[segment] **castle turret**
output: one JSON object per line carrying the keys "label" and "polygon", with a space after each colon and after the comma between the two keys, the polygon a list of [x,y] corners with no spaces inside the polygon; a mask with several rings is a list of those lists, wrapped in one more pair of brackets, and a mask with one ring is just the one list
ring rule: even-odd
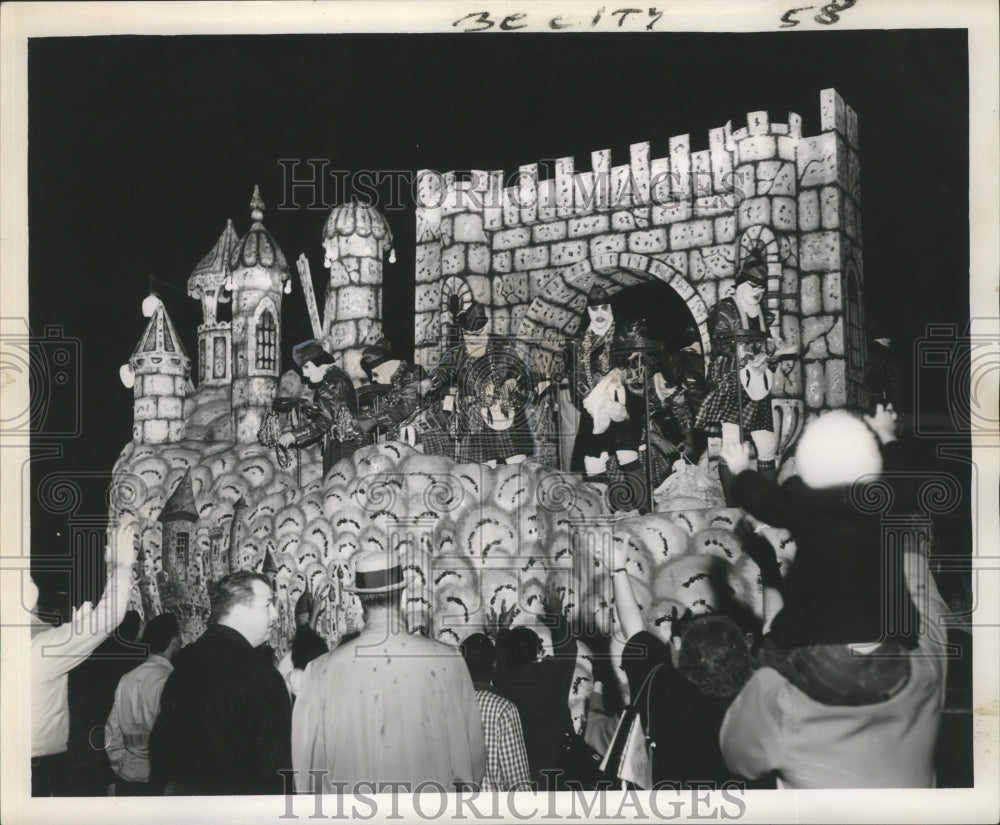
{"label": "castle turret", "polygon": [[264,203],[256,186],[250,203],[252,226],[231,251],[229,261],[232,308],[232,352],[233,356],[232,409],[234,439],[238,443],[255,443],[261,423],[277,391],[281,367],[280,337],[281,331],[281,303],[283,291],[290,291],[289,272],[285,257],[263,224]]}
{"label": "castle turret", "polygon": [[198,512],[192,486],[190,468],[183,475],[172,493],[165,503],[158,520],[162,523],[162,552],[161,569],[158,575],[158,586],[162,609],[176,614],[186,638],[195,638],[203,631],[209,614],[207,599],[203,584],[194,571],[198,561],[194,557],[194,526],[198,519]]}
{"label": "castle turret", "polygon": [[235,573],[239,568],[239,538],[242,516],[247,507],[247,501],[241,496],[235,503],[230,528],[227,556],[227,573]]}
{"label": "castle turret", "polygon": [[219,306],[231,300],[226,288],[230,277],[229,258],[240,241],[230,219],[213,247],[195,268],[188,280],[188,295],[201,301],[203,314],[202,322],[198,327],[198,386],[228,386],[232,379],[232,334],[230,321],[219,319]]}
{"label": "castle turret", "polygon": [[349,204],[336,207],[330,213],[323,230],[324,262],[330,273],[325,297],[323,343],[329,352],[342,354],[342,366],[354,380],[366,377],[360,366],[361,351],[368,345],[377,343],[382,337],[382,291],[383,273],[382,256],[388,249],[391,263],[395,260],[392,250],[392,233],[385,218],[373,207],[361,204],[355,199]]}
{"label": "castle turret", "polygon": [[183,410],[190,373],[191,362],[162,303],[157,299],[149,322],[129,360],[129,369],[134,377],[134,411],[133,438],[136,442],[157,444],[178,442],[184,438],[185,424]]}

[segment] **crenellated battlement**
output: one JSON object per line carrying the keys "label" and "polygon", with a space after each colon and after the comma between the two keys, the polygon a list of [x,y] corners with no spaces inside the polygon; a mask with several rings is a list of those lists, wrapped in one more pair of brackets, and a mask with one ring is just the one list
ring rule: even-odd
{"label": "crenellated battlement", "polygon": [[[627,163],[615,164],[610,148],[592,151],[590,169],[576,169],[573,156],[523,164],[516,170],[474,170],[440,173],[422,169],[418,176],[425,185],[418,186],[418,209],[441,218],[466,213],[483,215],[483,229],[489,231],[623,209],[661,208],[658,218],[669,218],[676,204],[689,203],[698,215],[718,210],[720,199],[738,197],[742,191],[740,167],[764,161],[795,162],[798,143],[802,138],[802,116],[790,111],[786,122],[772,122],[766,110],[747,113],[745,125],[734,128],[732,122],[708,130],[708,149],[691,152],[690,134],[669,137],[667,154],[652,158],[649,140],[630,145]],[[851,148],[857,150],[857,116],[833,88],[820,92],[821,131],[839,133]],[[670,222],[650,216],[654,223]]]}
{"label": "crenellated battlement", "polygon": [[861,405],[863,353],[859,352],[861,275],[860,170],[857,117],[833,88],[820,91],[820,133],[803,136],[802,116],[791,111],[784,122],[772,121],[767,111],[749,112],[744,123],[729,122],[708,130],[708,148],[693,151],[689,133],[668,137],[666,153],[652,158],[650,141],[631,143],[627,159],[615,157],[609,148],[592,151],[590,169],[577,169],[574,156],[523,164],[515,170],[422,171],[417,184],[415,302],[417,360],[431,368],[452,319],[449,307],[456,295],[463,306],[476,299],[490,308],[493,331],[530,341],[536,370],[549,371],[563,341],[576,334],[589,286],[599,280],[613,292],[653,279],[665,282],[686,302],[707,351],[710,345],[705,321],[712,306],[732,291],[737,271],[751,247],[764,248],[769,269],[767,307],[774,319],[773,334],[802,346],[803,359],[787,368],[774,397],[790,401],[804,400],[809,409]]}

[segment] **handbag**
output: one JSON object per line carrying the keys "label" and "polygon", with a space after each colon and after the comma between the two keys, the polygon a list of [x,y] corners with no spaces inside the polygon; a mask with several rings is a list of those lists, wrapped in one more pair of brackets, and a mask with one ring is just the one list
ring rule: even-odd
{"label": "handbag", "polygon": [[650,734],[644,730],[639,707],[645,693],[647,729],[651,730],[651,687],[653,675],[665,665],[660,664],[650,670],[633,701],[623,712],[612,740],[612,744],[600,766],[602,772],[605,776],[645,790],[653,787],[652,758],[656,745]]}
{"label": "handbag", "polygon": [[601,756],[585,739],[582,735],[572,731],[565,731],[561,742],[559,766],[561,783],[570,782],[584,790],[596,790],[604,777],[601,767]]}

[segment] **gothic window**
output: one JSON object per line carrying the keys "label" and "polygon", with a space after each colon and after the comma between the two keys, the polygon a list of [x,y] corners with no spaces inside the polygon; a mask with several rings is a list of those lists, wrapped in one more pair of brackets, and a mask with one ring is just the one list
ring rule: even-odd
{"label": "gothic window", "polygon": [[183,578],[186,578],[186,571],[188,562],[189,540],[188,532],[177,532],[175,542],[175,557],[179,575]]}
{"label": "gothic window", "polygon": [[226,338],[222,336],[217,336],[213,338],[213,378],[225,378],[228,361],[228,356],[226,342]]}
{"label": "gothic window", "polygon": [[260,370],[272,370],[276,369],[277,345],[277,328],[273,313],[269,310],[265,309],[258,318],[256,326],[256,338],[255,369]]}
{"label": "gothic window", "polygon": [[857,380],[862,380],[861,373],[864,367],[866,346],[860,315],[862,310],[857,270],[853,264],[847,264],[845,276],[847,283],[847,305],[845,309],[846,339],[846,350],[848,372]]}

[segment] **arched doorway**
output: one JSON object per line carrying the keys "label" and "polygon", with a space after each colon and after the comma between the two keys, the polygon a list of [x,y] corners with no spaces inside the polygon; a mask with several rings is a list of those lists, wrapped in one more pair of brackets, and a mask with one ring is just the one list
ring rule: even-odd
{"label": "arched doorway", "polygon": [[[700,295],[681,273],[660,260],[643,255],[627,253],[604,253],[553,273],[531,303],[517,329],[516,336],[526,350],[536,374],[558,381],[566,377],[571,343],[576,339],[587,316],[585,310],[587,294],[594,284],[602,285],[609,294],[617,322],[626,323],[641,317],[646,321],[647,338],[663,342],[665,352],[675,351],[688,343],[683,334],[684,327],[694,325],[705,358],[711,348],[706,325],[708,310]],[[546,456],[567,470],[577,427],[577,411],[565,386],[557,393],[551,437],[556,441],[555,456]],[[537,421],[540,430],[546,429],[545,422]]]}

